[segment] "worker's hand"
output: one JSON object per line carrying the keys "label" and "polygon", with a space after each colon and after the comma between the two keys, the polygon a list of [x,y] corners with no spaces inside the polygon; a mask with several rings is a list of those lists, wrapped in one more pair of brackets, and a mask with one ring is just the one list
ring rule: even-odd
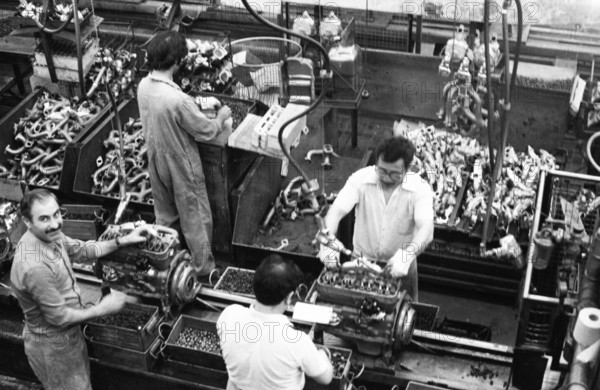
{"label": "worker's hand", "polygon": [[145,224],[136,228],[120,240],[123,245],[131,245],[145,242],[148,237],[158,237],[158,232],[153,228],[149,225]]}
{"label": "worker's hand", "polygon": [[414,254],[408,251],[402,250],[404,249],[399,249],[389,260],[386,266],[385,271],[390,273],[392,277],[398,278],[406,276],[412,263],[416,258]]}
{"label": "worker's hand", "polygon": [[380,273],[383,271],[381,267],[375,263],[370,261],[367,259],[363,257],[359,258],[361,259],[356,259],[346,262],[342,265],[342,269],[346,269],[363,267],[372,271],[376,273]]}
{"label": "worker's hand", "polygon": [[223,105],[219,110],[217,114],[217,117],[220,119],[221,123],[223,122],[232,116],[232,113],[231,108],[226,105]]}
{"label": "worker's hand", "polygon": [[322,244],[320,244],[319,248],[318,257],[323,264],[329,269],[338,268],[340,265],[340,252],[333,249]]}
{"label": "worker's hand", "polygon": [[111,293],[102,298],[99,305],[102,307],[102,315],[107,315],[112,314],[118,312],[123,309],[125,305],[128,300],[127,295],[121,292],[112,289]]}

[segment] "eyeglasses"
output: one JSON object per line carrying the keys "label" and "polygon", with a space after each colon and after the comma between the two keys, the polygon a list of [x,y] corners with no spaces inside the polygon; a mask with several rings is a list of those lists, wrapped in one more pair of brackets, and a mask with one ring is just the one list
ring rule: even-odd
{"label": "eyeglasses", "polygon": [[375,166],[376,172],[377,172],[379,176],[387,176],[394,180],[400,180],[404,177],[404,172],[393,171],[389,171],[384,168],[377,166]]}

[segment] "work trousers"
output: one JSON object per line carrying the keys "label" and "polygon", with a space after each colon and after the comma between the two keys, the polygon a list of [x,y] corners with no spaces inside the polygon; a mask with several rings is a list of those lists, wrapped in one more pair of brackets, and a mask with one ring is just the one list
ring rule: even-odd
{"label": "work trousers", "polygon": [[149,156],[149,170],[157,224],[177,229],[180,228],[188,248],[193,258],[192,264],[195,270],[201,275],[209,274],[214,268],[215,264],[211,246],[213,224],[211,211],[202,166],[192,166],[185,157],[175,158],[169,154],[159,155]]}
{"label": "work trousers", "polygon": [[46,390],[91,390],[89,358],[86,344],[83,335],[79,326],[75,326],[67,330],[50,333],[34,333],[26,326],[23,333],[25,352],[31,367],[36,376]]}

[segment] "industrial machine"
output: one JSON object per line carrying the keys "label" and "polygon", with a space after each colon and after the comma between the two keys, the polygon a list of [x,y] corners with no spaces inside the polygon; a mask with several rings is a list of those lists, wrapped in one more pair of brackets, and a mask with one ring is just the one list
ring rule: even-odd
{"label": "industrial machine", "polygon": [[332,306],[335,320],[328,325],[320,325],[322,330],[341,338],[355,343],[359,352],[367,355],[382,356],[391,363],[393,354],[410,343],[415,323],[415,309],[411,306],[412,299],[403,289],[400,281],[369,268],[360,267],[344,268],[340,270],[324,270],[316,281],[314,290],[314,302],[320,305]]}
{"label": "industrial machine", "polygon": [[[116,251],[106,256],[100,258],[96,261],[95,272],[104,285],[133,295],[150,298],[159,299],[162,304],[164,312],[169,312],[172,306],[177,307],[193,300],[199,287],[189,252],[181,249],[178,234],[175,230],[160,226],[152,225],[158,232],[158,237],[151,237],[143,244],[120,248]],[[143,222],[129,223],[119,225],[109,225],[99,240],[103,241],[110,240],[126,235]]]}

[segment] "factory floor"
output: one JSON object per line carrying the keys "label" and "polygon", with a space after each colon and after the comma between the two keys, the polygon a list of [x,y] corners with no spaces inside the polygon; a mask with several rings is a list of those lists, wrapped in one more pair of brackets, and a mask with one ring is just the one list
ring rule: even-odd
{"label": "factory floor", "polygon": [[[514,345],[517,322],[516,298],[493,298],[470,293],[466,291],[460,291],[421,283],[420,288],[420,302],[441,306],[441,313],[450,319],[460,321],[489,326],[492,332],[492,342],[509,345]],[[346,113],[340,113],[336,121],[339,131],[339,136],[337,152],[342,155],[359,159],[382,139],[390,135],[394,118],[381,116],[361,111],[359,115],[358,132],[358,147],[352,149],[350,139],[350,115]],[[295,158],[303,158],[308,150],[321,147],[323,141],[324,115],[326,110],[320,109],[308,118],[309,135],[304,138],[299,146],[294,152]],[[566,169],[573,171],[583,171],[583,162],[580,157],[575,143],[566,162]],[[18,102],[14,97],[5,96],[0,99],[0,118],[4,115]],[[551,389],[556,382],[555,375],[550,374],[545,382],[544,389]],[[0,66],[0,76],[10,76],[12,71],[11,67]],[[93,301],[98,298],[97,291],[91,288],[89,300]],[[5,388],[1,377],[0,378],[0,388]],[[222,264],[227,265],[229,259],[223,259]],[[9,386],[6,388],[23,388]],[[29,89],[28,80],[25,85]]]}

